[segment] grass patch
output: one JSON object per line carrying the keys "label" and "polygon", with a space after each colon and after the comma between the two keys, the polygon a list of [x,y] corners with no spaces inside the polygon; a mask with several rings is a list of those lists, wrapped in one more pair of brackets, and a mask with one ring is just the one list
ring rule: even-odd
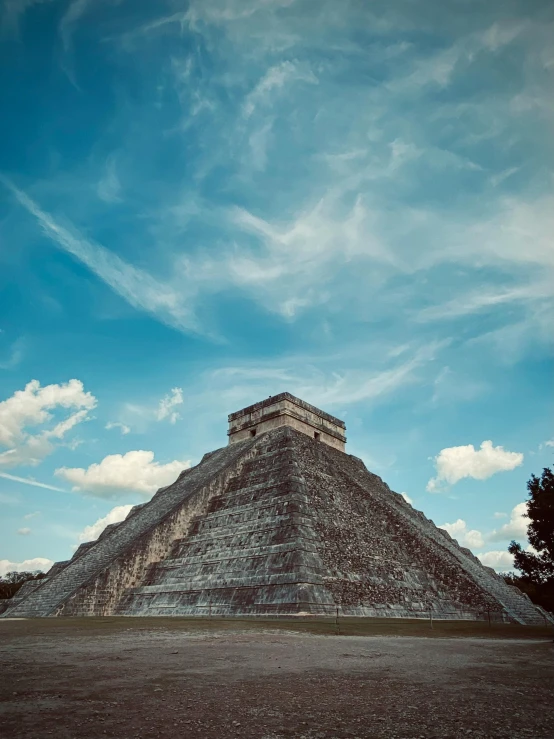
{"label": "grass patch", "polygon": [[490,624],[480,621],[448,621],[416,619],[392,619],[339,617],[338,626],[334,618],[241,618],[133,617],[112,617],[64,618],[47,618],[12,620],[0,619],[0,638],[8,636],[23,636],[58,635],[70,638],[85,635],[105,635],[128,631],[180,631],[189,633],[200,632],[259,632],[280,630],[321,635],[365,636],[400,636],[438,638],[473,638],[530,639],[554,637],[554,628],[550,626],[524,626],[516,624]]}

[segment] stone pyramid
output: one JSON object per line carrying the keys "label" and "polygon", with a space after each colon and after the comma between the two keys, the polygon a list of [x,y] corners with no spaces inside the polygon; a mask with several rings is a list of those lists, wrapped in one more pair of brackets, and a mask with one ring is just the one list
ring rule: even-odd
{"label": "stone pyramid", "polygon": [[487,567],[368,470],[360,459],[345,453],[345,423],[285,392],[230,415],[229,445],[205,455],[198,465],[181,473],[175,483],[158,491],[148,503],[134,507],[123,522],[109,526],[96,541],[81,545],[71,560],[54,564],[45,579],[24,586],[3,615],[8,617],[129,615],[136,616],[236,616],[331,615],[339,608],[342,615],[390,617],[423,617],[432,612],[435,618],[487,618],[488,613],[505,620],[527,624],[544,623],[543,618],[528,598]]}

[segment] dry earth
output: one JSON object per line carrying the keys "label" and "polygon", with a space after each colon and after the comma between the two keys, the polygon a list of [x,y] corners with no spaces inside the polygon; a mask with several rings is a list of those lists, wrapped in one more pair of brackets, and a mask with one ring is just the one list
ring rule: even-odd
{"label": "dry earth", "polygon": [[252,737],[256,739],[362,737],[417,739],[430,737],[531,739],[554,736],[554,644],[551,637],[516,639],[317,635],[267,628],[259,629],[228,625],[221,629],[142,627],[128,621],[96,628],[77,624],[51,627],[52,619],[40,623],[0,621],[0,733],[4,739],[18,738],[63,739],[177,737]]}

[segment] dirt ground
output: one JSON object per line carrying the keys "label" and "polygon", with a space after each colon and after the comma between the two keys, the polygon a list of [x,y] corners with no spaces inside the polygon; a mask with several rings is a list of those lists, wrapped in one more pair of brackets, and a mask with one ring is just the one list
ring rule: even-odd
{"label": "dirt ground", "polygon": [[204,737],[211,739],[229,737],[330,739],[336,737],[418,738],[441,737],[533,739],[554,736],[554,634],[519,632],[528,638],[453,637],[428,628],[424,636],[338,636],[334,634],[295,633],[285,624],[260,627],[253,624],[155,624],[131,620],[79,620],[45,619],[38,621],[0,621],[0,734],[4,739],[21,738],[89,739],[94,738]]}

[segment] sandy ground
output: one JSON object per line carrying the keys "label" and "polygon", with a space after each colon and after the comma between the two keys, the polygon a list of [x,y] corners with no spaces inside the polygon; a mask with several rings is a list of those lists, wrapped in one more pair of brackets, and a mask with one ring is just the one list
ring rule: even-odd
{"label": "sandy ground", "polygon": [[120,628],[116,630],[24,629],[18,624],[0,621],[0,734],[5,739],[28,737],[65,739],[175,737],[254,737],[258,739],[357,737],[411,738],[452,737],[530,739],[554,736],[554,644],[551,638],[513,640],[371,636],[323,636],[274,630],[218,631]]}

